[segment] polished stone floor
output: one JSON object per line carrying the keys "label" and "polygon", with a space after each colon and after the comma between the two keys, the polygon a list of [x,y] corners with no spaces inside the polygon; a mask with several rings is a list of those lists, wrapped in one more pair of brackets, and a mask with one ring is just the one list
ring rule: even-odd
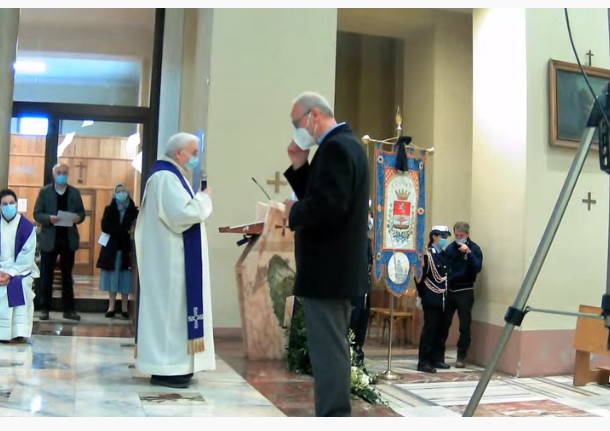
{"label": "polished stone floor", "polygon": [[[312,377],[289,372],[282,361],[253,361],[245,359],[240,338],[220,337],[216,338],[217,370],[197,373],[195,383],[186,389],[171,389],[151,385],[147,376],[134,369],[133,327],[129,322],[116,319],[105,319],[103,315],[83,313],[83,320],[78,323],[62,319],[60,313],[52,313],[49,321],[35,322],[34,335],[26,344],[0,344],[0,416],[289,416],[294,417],[313,416],[313,382]],[[458,370],[454,368],[434,374],[416,372],[417,349],[396,347],[394,351],[393,369],[401,378],[397,380],[376,385],[389,406],[373,406],[361,400],[353,400],[353,416],[388,416],[460,417],[482,372],[481,368],[473,366]],[[478,416],[528,417],[533,416],[610,416],[610,386],[593,384],[576,388],[572,386],[570,376],[519,378],[495,374],[477,411]],[[382,372],[387,368],[386,346],[372,339],[367,346],[367,367],[374,372]]]}
{"label": "polished stone floor", "polygon": [[7,416],[242,416],[283,416],[282,412],[249,384],[219,357],[216,371],[196,373],[195,383],[186,389],[174,389],[152,386],[148,377],[137,372],[133,367],[134,344],[131,338],[34,335],[28,345],[0,344],[0,415]]}

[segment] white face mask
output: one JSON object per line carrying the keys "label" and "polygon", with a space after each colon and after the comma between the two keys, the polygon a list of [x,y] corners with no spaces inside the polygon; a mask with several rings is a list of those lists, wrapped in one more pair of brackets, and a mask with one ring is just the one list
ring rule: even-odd
{"label": "white face mask", "polygon": [[307,150],[311,148],[315,145],[315,140],[308,131],[304,128],[295,128],[293,131],[293,139],[297,146],[303,150]]}

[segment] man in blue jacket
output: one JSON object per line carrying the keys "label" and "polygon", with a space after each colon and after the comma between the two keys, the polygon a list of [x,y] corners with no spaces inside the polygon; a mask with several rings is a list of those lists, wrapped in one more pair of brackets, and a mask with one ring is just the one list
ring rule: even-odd
{"label": "man in blue jacket", "polygon": [[464,368],[468,349],[471,342],[471,313],[474,302],[474,285],[477,275],[482,270],[483,255],[481,249],[469,236],[470,227],[467,222],[457,222],[454,226],[455,241],[448,246],[445,251],[448,262],[448,290],[445,308],[445,323],[442,331],[443,341],[443,357],[444,355],[444,347],[455,312],[457,311],[459,320],[459,334],[456,368]]}

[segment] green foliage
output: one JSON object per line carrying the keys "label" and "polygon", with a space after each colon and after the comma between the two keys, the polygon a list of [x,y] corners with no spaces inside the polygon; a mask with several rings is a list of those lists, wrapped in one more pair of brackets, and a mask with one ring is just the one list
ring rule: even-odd
{"label": "green foliage", "polygon": [[[295,302],[296,311],[293,317],[289,334],[289,341],[287,351],[287,361],[289,370],[299,374],[307,374],[312,375],[311,365],[308,350],[304,311],[303,307],[297,307]],[[350,330],[348,337],[350,347],[351,361],[351,393],[353,398],[360,398],[372,404],[388,405],[381,397],[380,393],[372,386],[376,383],[377,375],[370,375],[366,369],[363,362],[357,359],[356,348],[353,332]]]}
{"label": "green foliage", "polygon": [[290,268],[289,263],[277,255],[274,255],[270,260],[268,266],[267,277],[273,309],[280,325],[283,326],[285,305],[286,300],[292,293],[295,280],[295,272]]}
{"label": "green foliage", "polygon": [[295,300],[295,307],[296,311],[293,316],[289,334],[289,340],[287,352],[287,357],[288,367],[290,371],[300,374],[307,374],[312,375],[311,363],[309,357],[306,332],[304,311],[303,307],[298,306]]}

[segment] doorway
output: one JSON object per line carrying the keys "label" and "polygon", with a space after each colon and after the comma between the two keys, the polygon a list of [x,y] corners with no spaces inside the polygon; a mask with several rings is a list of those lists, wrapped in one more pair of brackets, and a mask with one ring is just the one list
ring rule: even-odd
{"label": "doorway", "polygon": [[[120,183],[127,186],[135,202],[139,206],[142,189],[141,184],[156,159],[165,9],[116,9],[91,9],[22,9],[20,18],[11,128],[9,184],[19,196],[21,213],[32,220],[34,207],[40,188],[53,182],[52,169],[58,161],[70,166],[69,183],[80,190],[87,217],[78,227],[81,239],[73,273],[76,311],[105,311],[108,294],[99,290],[99,271],[95,268],[100,249],[101,219],[105,208],[111,201],[115,186]],[[137,283],[132,298],[137,299]]]}
{"label": "doorway", "polygon": [[60,162],[70,166],[69,184],[80,190],[87,218],[79,225],[80,243],[75,257],[74,276],[75,299],[104,299],[108,294],[99,290],[99,270],[96,266],[101,247],[98,242],[101,232],[101,220],[105,207],[111,203],[116,185],[124,184],[139,207],[141,191],[142,161],[150,150],[156,154],[156,146],[146,146],[142,138],[150,126],[148,108],[100,107],[92,105],[42,103],[37,102],[15,102],[12,120],[9,177],[9,185],[19,196],[19,211],[32,221],[35,204],[40,188],[52,182],[52,167]]}

